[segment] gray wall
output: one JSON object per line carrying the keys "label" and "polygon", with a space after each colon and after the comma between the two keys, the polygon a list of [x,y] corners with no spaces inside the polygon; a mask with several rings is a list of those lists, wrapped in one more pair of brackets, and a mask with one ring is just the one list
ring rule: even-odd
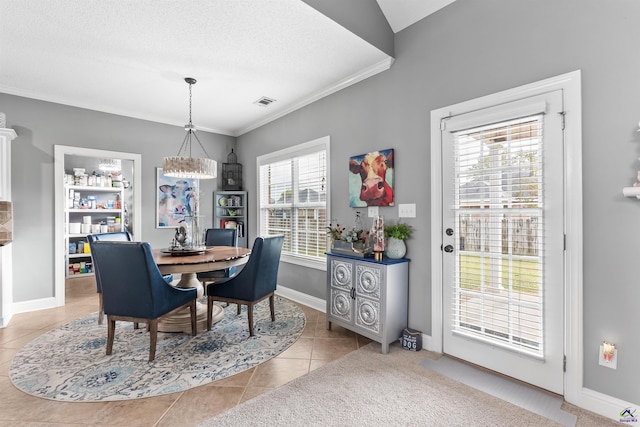
{"label": "gray wall", "polygon": [[[161,167],[164,156],[176,155],[185,134],[183,128],[19,97],[4,94],[0,94],[0,110],[7,115],[7,126],[15,130],[19,136],[12,143],[12,195],[14,204],[13,283],[14,302],[28,301],[54,296],[54,270],[53,259],[54,237],[54,192],[53,157],[54,145],[64,145],[133,153],[140,153],[142,158],[142,183],[133,183],[142,186],[142,223],[141,238],[156,247],[168,246],[173,236],[173,229],[154,229],[156,194],[155,189],[156,167]],[[235,138],[206,132],[197,133],[210,156],[219,162],[219,169],[235,144]],[[200,186],[202,194],[201,211],[204,225],[212,226],[212,193],[218,184],[216,180],[200,180]],[[34,276],[25,272],[39,272]]]}
{"label": "gray wall", "polygon": [[[377,149],[396,148],[396,203],[416,203],[418,218],[406,221],[415,227],[415,236],[407,242],[410,265],[409,326],[431,334],[431,299],[429,238],[430,182],[429,176],[430,110],[579,69],[583,80],[584,292],[584,386],[630,402],[640,403],[640,368],[640,343],[634,330],[640,322],[638,275],[636,269],[640,231],[640,201],[622,197],[622,187],[632,185],[640,165],[640,134],[635,133],[640,115],[640,57],[638,53],[640,2],[632,0],[599,1],[595,0],[478,1],[460,0],[397,34],[393,68],[238,138],[238,154],[245,167],[249,194],[256,193],[255,156],[330,134],[331,138],[331,216],[345,223],[353,222],[353,209],[348,207],[347,166],[349,156]],[[321,271],[305,275],[300,267],[282,264],[280,284],[324,299],[325,278]],[[607,339],[617,344],[619,351],[618,370],[597,366],[598,344]],[[397,217],[397,208],[381,208],[381,214],[390,219]],[[256,233],[255,220],[250,229],[252,236]]]}

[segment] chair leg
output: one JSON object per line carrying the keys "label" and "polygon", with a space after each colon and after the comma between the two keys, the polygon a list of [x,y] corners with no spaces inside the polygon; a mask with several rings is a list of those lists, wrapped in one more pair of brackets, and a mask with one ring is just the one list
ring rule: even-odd
{"label": "chair leg", "polygon": [[273,323],[275,320],[275,309],[274,305],[275,295],[272,293],[269,298],[269,303],[270,307],[271,319]]}
{"label": "chair leg", "polygon": [[253,303],[248,303],[247,305],[248,319],[249,328],[250,336],[254,336],[253,323]]}
{"label": "chair leg", "polygon": [[157,343],[158,325],[158,319],[153,319],[149,321],[150,337],[149,363],[153,361],[155,357]]}
{"label": "chair leg", "polygon": [[108,329],[107,346],[106,351],[106,355],[111,355],[112,353],[114,339],[115,331],[115,320],[111,319],[107,315]]}
{"label": "chair leg", "polygon": [[98,325],[102,325],[104,320],[104,313],[103,296],[101,292],[98,293],[99,301],[98,321]]}
{"label": "chair leg", "polygon": [[212,318],[213,304],[213,300],[209,297],[207,300],[207,331],[210,331],[212,326]]}
{"label": "chair leg", "polygon": [[196,314],[197,314],[196,304],[196,300],[195,299],[191,302],[190,306],[191,322],[192,332],[192,336],[196,336],[197,334],[197,318]]}

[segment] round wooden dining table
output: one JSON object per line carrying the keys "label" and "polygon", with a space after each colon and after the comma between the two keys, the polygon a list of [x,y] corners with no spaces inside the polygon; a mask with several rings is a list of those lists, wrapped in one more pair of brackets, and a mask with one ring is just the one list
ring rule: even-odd
{"label": "round wooden dining table", "polygon": [[[202,253],[198,253],[187,255],[172,253],[165,249],[153,249],[154,259],[162,274],[180,274],[181,278],[174,286],[184,288],[196,288],[198,299],[204,295],[204,288],[202,284],[197,278],[197,273],[202,272],[221,270],[234,266],[241,266],[248,262],[251,250],[243,247],[221,246],[207,246]],[[190,332],[191,328],[189,309],[175,313],[160,320],[158,324],[158,330],[165,332]],[[207,309],[206,304],[196,301],[198,330],[204,330],[206,326]],[[223,311],[221,307],[214,306],[212,320],[213,324],[223,318]]]}

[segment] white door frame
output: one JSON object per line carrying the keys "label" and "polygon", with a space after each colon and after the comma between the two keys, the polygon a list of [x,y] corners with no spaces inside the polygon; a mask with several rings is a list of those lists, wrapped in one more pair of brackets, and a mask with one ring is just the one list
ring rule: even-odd
{"label": "white door frame", "polygon": [[64,178],[65,170],[65,155],[74,155],[99,158],[113,158],[133,161],[133,205],[130,210],[134,212],[133,221],[133,229],[136,234],[136,240],[141,240],[141,180],[142,159],[140,154],[119,152],[79,147],[59,145],[54,145],[54,180],[55,194],[54,211],[55,224],[54,269],[55,279],[54,298],[56,307],[65,305],[65,284],[66,280],[65,257],[66,248],[64,247],[65,237],[65,204]]}
{"label": "white door frame", "polygon": [[566,369],[564,381],[565,401],[578,404],[581,399],[583,379],[583,303],[583,247],[582,224],[582,196],[581,71],[572,72],[523,86],[431,111],[431,272],[432,291],[431,296],[431,337],[426,340],[426,349],[442,354],[443,342],[443,284],[442,269],[443,253],[441,249],[442,241],[438,236],[442,236],[442,159],[440,122],[442,118],[465,113],[508,102],[516,97],[523,98],[555,90],[562,90],[565,116],[565,150],[564,154],[565,212],[566,249],[565,254],[565,344]]}

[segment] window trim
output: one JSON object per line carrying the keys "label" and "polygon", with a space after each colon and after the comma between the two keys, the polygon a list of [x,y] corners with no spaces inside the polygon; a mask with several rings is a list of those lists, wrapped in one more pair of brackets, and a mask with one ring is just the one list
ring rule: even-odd
{"label": "window trim", "polygon": [[[261,196],[260,167],[267,164],[300,156],[321,150],[325,150],[327,162],[326,169],[326,186],[327,190],[326,207],[327,218],[331,218],[330,194],[331,190],[331,176],[330,137],[329,135],[306,142],[302,143],[269,153],[261,155],[256,158],[257,204],[256,215],[256,220],[258,235],[263,235],[261,219]],[[281,257],[281,261],[288,263],[310,268],[326,271],[326,258],[316,259],[310,257],[293,254],[287,254],[283,253]]]}

